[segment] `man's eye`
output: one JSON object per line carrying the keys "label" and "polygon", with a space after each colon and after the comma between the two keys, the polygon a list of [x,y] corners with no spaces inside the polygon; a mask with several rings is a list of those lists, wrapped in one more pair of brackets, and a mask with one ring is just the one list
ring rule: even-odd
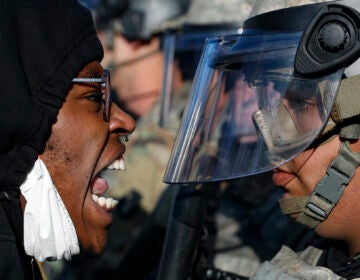
{"label": "man's eye", "polygon": [[100,111],[102,107],[103,101],[103,94],[101,92],[97,92],[95,93],[90,94],[84,97],[86,98],[86,99],[92,102],[97,106],[96,111]]}
{"label": "man's eye", "polygon": [[95,93],[85,96],[85,98],[93,102],[97,103],[101,105],[101,104],[103,100],[103,94],[100,92],[96,92],[98,93]]}

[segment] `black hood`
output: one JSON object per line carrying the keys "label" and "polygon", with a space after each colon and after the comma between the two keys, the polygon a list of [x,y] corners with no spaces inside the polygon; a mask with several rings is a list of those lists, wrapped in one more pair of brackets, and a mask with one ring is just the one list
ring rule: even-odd
{"label": "black hood", "polygon": [[38,156],[43,150],[51,131],[51,126],[56,120],[58,112],[72,84],[72,80],[86,64],[94,60],[102,61],[103,52],[100,42],[97,37],[91,14],[88,10],[73,0],[0,0],[0,129],[0,188],[17,188],[23,182]]}

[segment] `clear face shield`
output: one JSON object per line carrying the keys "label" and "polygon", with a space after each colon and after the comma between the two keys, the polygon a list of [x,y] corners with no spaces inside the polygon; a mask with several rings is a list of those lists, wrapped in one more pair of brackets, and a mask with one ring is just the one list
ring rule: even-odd
{"label": "clear face shield", "polygon": [[320,135],[327,123],[342,76],[343,69],[317,78],[303,78],[295,74],[294,64],[297,51],[303,32],[273,33],[262,33],[250,30],[243,34],[221,36],[207,40],[193,84],[190,96],[165,174],[164,181],[168,183],[182,183],[216,181],[242,177],[268,171],[289,161],[307,148]]}
{"label": "clear face shield", "polygon": [[[207,37],[214,36],[218,34],[233,33],[237,32],[238,28],[234,25],[225,25],[189,26],[185,25],[180,31],[176,32],[169,31],[164,34],[162,38],[162,46],[164,57],[163,77],[162,82],[160,104],[159,126],[171,131],[176,132],[179,127],[179,124],[188,95],[190,89],[189,86],[191,84],[195,74],[196,68],[199,62],[205,42]],[[183,87],[179,87],[179,72],[183,82]]]}

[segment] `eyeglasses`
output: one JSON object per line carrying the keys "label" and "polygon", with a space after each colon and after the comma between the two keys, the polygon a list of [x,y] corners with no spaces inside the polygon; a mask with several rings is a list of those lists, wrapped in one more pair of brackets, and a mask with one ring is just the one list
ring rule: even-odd
{"label": "eyeglasses", "polygon": [[72,79],[72,82],[77,83],[100,83],[101,85],[101,92],[103,95],[104,108],[103,113],[104,120],[107,122],[111,119],[110,118],[111,96],[110,73],[108,69],[104,69],[102,78],[83,78],[79,77],[75,78]]}

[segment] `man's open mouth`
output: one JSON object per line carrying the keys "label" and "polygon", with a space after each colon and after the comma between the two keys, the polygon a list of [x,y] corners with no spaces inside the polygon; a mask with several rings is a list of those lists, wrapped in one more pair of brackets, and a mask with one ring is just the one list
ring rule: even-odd
{"label": "man's open mouth", "polygon": [[[100,207],[107,211],[110,211],[114,209],[118,203],[118,200],[114,199],[110,197],[106,197],[105,194],[106,192],[109,188],[107,180],[99,175],[95,176],[91,183],[90,189],[91,191],[93,201],[97,203]],[[118,170],[125,171],[126,169],[126,165],[125,161],[123,157],[120,157],[120,158],[111,163],[106,169],[114,170]]]}

